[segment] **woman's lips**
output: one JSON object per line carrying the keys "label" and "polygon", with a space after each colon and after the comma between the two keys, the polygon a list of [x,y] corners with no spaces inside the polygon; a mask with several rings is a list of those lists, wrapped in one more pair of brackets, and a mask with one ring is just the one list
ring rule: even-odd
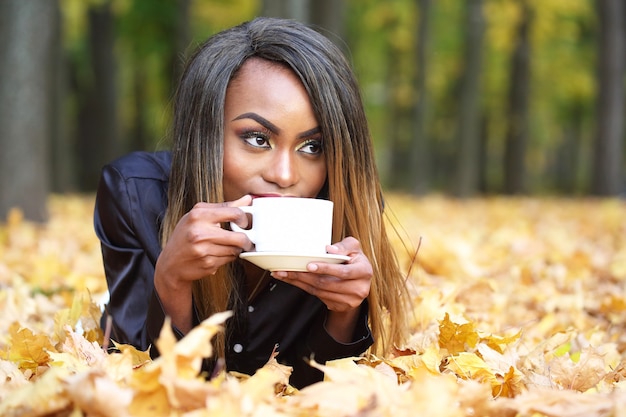
{"label": "woman's lips", "polygon": [[254,198],[273,197],[294,197],[296,196],[288,195],[283,195],[275,193],[265,193],[263,194],[251,194],[251,195],[254,200]]}

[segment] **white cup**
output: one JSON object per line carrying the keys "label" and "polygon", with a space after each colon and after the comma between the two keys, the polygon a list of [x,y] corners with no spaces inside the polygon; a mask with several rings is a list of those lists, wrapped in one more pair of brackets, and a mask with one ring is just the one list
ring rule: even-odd
{"label": "white cup", "polygon": [[243,229],[231,222],[231,227],[233,231],[245,233],[254,244],[257,252],[285,252],[312,255],[317,254],[326,254],[325,246],[331,244],[332,234],[333,201],[310,198],[280,197],[265,197],[254,199],[251,206],[240,207],[244,212],[252,214],[252,227],[248,229]]}

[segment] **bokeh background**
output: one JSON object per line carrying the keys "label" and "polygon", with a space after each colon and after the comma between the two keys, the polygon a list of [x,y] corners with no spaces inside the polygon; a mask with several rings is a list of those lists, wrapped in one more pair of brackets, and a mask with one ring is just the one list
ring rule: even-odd
{"label": "bokeh background", "polygon": [[622,0],[93,0],[0,0],[0,220],[14,207],[20,207],[28,219],[46,221],[46,200],[51,193],[92,192],[96,187],[101,165],[122,154],[139,149],[153,150],[167,148],[171,98],[184,59],[196,45],[215,32],[260,15],[288,17],[309,23],[338,43],[351,62],[360,81],[376,147],[381,176],[387,189],[421,195],[438,193],[460,197],[500,194],[591,196],[621,196],[624,180],[624,91],[626,6]]}

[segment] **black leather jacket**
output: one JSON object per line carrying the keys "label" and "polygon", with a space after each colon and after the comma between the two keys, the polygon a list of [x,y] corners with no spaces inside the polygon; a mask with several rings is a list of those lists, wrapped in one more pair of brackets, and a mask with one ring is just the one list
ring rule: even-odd
{"label": "black leather jacket", "polygon": [[[94,221],[95,231],[101,242],[104,265],[110,296],[102,322],[103,327],[109,314],[113,324],[111,338],[117,342],[130,344],[142,350],[148,349],[157,338],[164,322],[165,313],[153,285],[154,268],[160,252],[160,230],[167,203],[167,190],[171,160],[170,152],[137,152],[124,156],[103,168],[96,198]],[[322,379],[323,375],[306,363],[303,359],[313,357],[319,363],[334,359],[361,355],[373,342],[367,318],[367,302],[363,303],[358,325],[352,343],[346,344],[338,342],[327,333],[324,326],[327,309],[320,300],[295,287],[273,279],[254,300],[242,310],[238,319],[243,326],[227,326],[226,363],[227,369],[252,374],[266,363],[277,344],[279,354],[276,360],[294,368],[290,383],[297,387],[302,387]],[[174,329],[179,339],[183,335]]]}

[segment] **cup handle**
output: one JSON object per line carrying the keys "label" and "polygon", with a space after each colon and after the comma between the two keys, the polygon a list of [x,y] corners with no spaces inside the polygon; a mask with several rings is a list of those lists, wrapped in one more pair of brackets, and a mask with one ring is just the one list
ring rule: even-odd
{"label": "cup handle", "polygon": [[[239,232],[246,234],[250,240],[254,243],[255,243],[253,228],[247,229],[243,229],[233,222],[230,222],[230,224],[232,231]],[[241,206],[240,209],[246,213],[253,215],[253,207],[251,206]]]}

